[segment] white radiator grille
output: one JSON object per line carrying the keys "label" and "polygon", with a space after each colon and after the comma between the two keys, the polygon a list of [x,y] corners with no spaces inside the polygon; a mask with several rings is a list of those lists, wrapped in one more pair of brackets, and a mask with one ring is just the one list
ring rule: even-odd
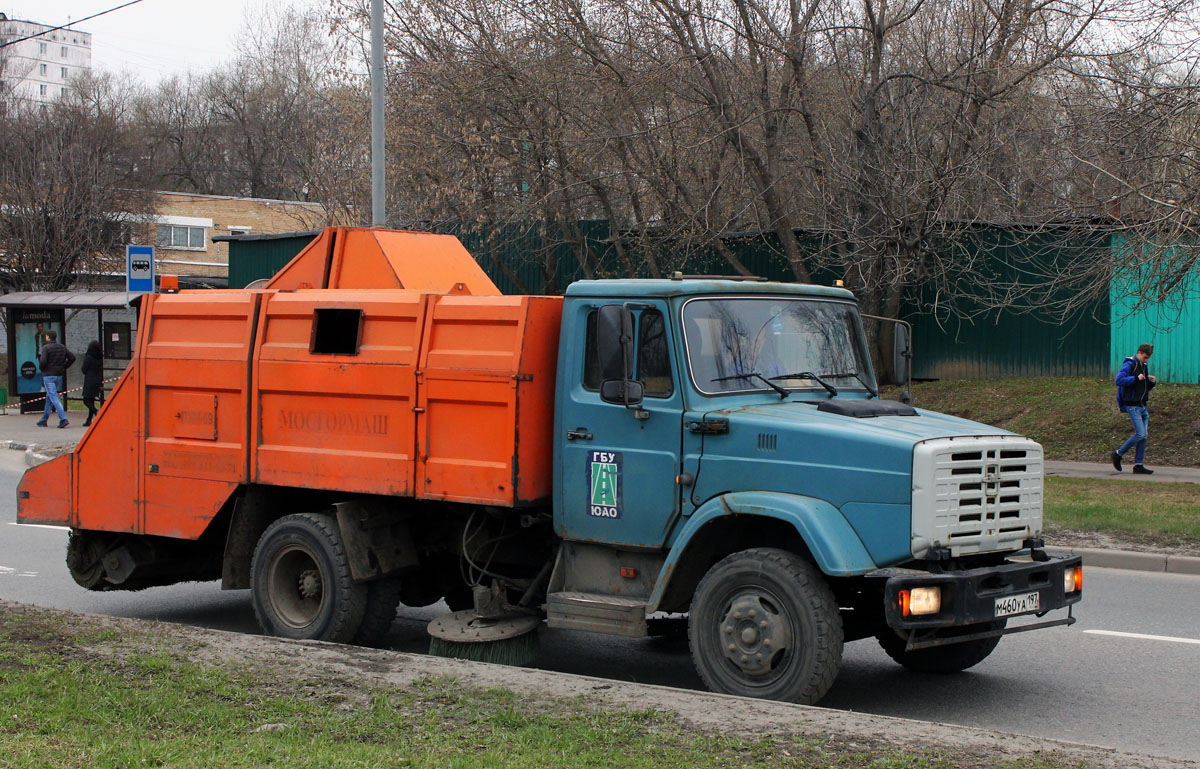
{"label": "white radiator grille", "polygon": [[1040,536],[1042,525],[1043,482],[1043,453],[1040,444],[1016,435],[938,439],[923,442],[914,447],[912,507],[912,554],[922,558],[931,547],[948,548],[953,556],[1020,549],[1024,539]]}

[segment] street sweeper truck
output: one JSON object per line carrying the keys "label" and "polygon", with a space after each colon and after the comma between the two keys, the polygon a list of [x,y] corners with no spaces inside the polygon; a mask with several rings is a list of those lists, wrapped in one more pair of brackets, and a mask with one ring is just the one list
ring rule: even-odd
{"label": "street sweeper truck", "polygon": [[1009,633],[1068,624],[1082,593],[1081,559],[1047,554],[1042,542],[1043,452],[1036,442],[992,427],[880,399],[855,298],[842,288],[718,278],[580,281],[561,296],[503,296],[453,236],[331,227],[262,288],[143,296],[135,358],[75,451],[29,470],[18,487],[19,522],[71,527],[66,564],[77,583],[90,590],[134,590],[183,581],[219,579],[225,589],[249,589],[262,630],[285,638],[380,643],[401,605],[428,606],[444,600],[451,612],[429,623],[434,653],[523,662],[539,633],[561,628],[636,637],[653,633],[660,619],[685,623],[696,669],[714,691],[806,703],[818,702],[836,678],[845,642],[873,638],[900,664],[919,671],[956,672],[977,664]]}

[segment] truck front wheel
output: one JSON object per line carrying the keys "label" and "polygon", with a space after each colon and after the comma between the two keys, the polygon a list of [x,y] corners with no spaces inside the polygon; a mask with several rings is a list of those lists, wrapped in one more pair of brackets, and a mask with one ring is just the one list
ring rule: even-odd
{"label": "truck front wheel", "polygon": [[[906,651],[907,640],[889,628],[884,628],[877,637],[881,647],[894,661],[907,668],[917,672],[946,674],[961,672],[981,662],[996,648],[1000,639],[998,635],[963,642]],[[995,622],[961,628],[950,634],[963,635],[970,633],[1002,629],[1006,623],[1003,619]]]}
{"label": "truck front wheel", "polygon": [[253,555],[251,570],[252,601],[258,621],[266,633],[291,639],[320,640],[344,643],[353,641],[363,622],[368,596],[368,585],[353,581],[344,543],[334,517],[326,514],[304,513],[284,517],[271,524],[262,535]]}
{"label": "truck front wheel", "polygon": [[713,566],[699,583],[690,608],[689,637],[694,663],[701,678],[712,691],[807,704],[819,702],[832,685],[839,669],[843,644],[842,625],[835,597],[818,570],[800,556],[779,549],[759,548],[734,553]]}

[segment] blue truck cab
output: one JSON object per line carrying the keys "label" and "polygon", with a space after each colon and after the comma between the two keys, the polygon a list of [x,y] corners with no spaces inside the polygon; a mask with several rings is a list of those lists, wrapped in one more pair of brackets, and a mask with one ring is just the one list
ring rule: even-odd
{"label": "blue truck cab", "polygon": [[[1005,633],[1073,623],[1069,607],[1081,599],[1081,559],[1048,555],[1042,550],[1042,448],[1033,441],[993,427],[880,399],[855,298],[841,288],[732,279],[585,280],[569,286],[564,303],[557,377],[554,530],[561,542],[549,581],[544,609],[549,626],[634,636],[655,632],[655,620],[685,613],[691,649],[699,673],[711,690],[813,704],[827,692],[836,676],[844,642],[874,637],[894,660],[911,669],[954,673],[984,660]],[[1049,612],[1065,608],[1067,616],[1041,620]]]}

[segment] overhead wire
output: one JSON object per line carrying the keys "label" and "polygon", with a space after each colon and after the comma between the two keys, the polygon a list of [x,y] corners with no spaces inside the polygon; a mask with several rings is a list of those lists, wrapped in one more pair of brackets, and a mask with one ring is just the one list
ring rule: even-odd
{"label": "overhead wire", "polygon": [[43,30],[34,34],[30,35],[10,41],[0,43],[0,49],[8,47],[29,40],[37,38],[55,31],[62,30],[67,28],[129,6],[142,2],[142,0],[130,0],[128,2],[65,24]]}

